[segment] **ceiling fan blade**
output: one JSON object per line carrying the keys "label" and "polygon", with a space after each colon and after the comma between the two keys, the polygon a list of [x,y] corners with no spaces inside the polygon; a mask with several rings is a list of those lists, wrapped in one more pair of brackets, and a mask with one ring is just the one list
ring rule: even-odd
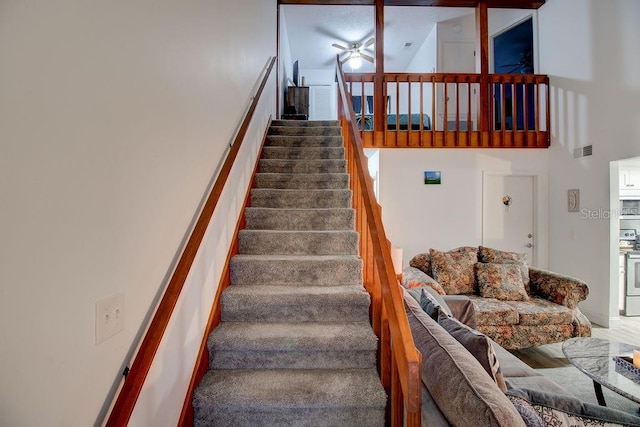
{"label": "ceiling fan blade", "polygon": [[374,58],[366,54],[362,53],[360,53],[360,56],[364,59],[372,63],[374,63]]}
{"label": "ceiling fan blade", "polygon": [[348,55],[343,59],[341,61],[342,64],[346,63],[350,58],[351,60],[351,56],[353,55],[350,54]]}
{"label": "ceiling fan blade", "polygon": [[366,48],[375,43],[375,38],[372,37],[363,44],[362,48]]}
{"label": "ceiling fan blade", "polygon": [[334,47],[345,51],[346,51],[349,49],[338,44],[335,43],[331,45]]}

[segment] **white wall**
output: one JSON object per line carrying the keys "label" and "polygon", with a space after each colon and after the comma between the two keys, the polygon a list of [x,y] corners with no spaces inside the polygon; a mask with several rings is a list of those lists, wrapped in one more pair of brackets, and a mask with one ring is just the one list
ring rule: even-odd
{"label": "white wall", "polygon": [[[279,66],[280,86],[281,88],[285,88],[292,84],[288,81],[293,79],[293,61],[291,55],[288,27],[286,21],[285,14],[282,9],[280,9],[279,18],[280,19],[279,26],[279,49],[278,53],[279,57],[278,62]],[[282,114],[284,111],[285,102],[284,89],[282,89],[279,101],[278,111]]]}
{"label": "white wall", "polygon": [[[538,218],[537,265],[544,267],[547,263],[548,233],[547,213],[548,209],[547,198],[548,150],[466,149],[381,149],[379,154],[380,182],[380,200],[385,228],[392,243],[403,248],[404,254],[403,264],[408,265],[409,260],[416,254],[426,252],[431,248],[446,250],[465,245],[475,246],[482,243],[482,181],[483,171],[496,172],[530,173],[538,176],[538,197],[537,212]],[[442,171],[442,185],[424,185],[424,171]]]}
{"label": "white wall", "polygon": [[[580,213],[568,213],[566,207],[566,191],[577,187],[581,192],[581,208],[589,210],[610,209],[609,161],[640,155],[640,57],[635,54],[640,33],[636,20],[640,13],[640,2],[633,0],[615,0],[604,2],[593,0],[549,0],[538,11],[540,54],[540,73],[550,74],[551,92],[552,142],[549,151],[550,165],[550,267],[555,270],[582,278],[590,285],[590,296],[581,306],[591,320],[603,325],[614,324],[617,318],[617,251],[611,251],[611,244],[617,244],[618,235],[610,231],[610,221],[603,219],[584,219]],[[573,148],[587,144],[593,144],[593,156],[575,160],[572,155]]]}
{"label": "white wall", "polygon": [[[99,422],[155,298],[166,283],[199,206],[269,57],[276,53],[276,0],[223,2],[122,0],[108,2],[61,0],[34,3],[10,0],[0,2],[0,150],[1,250],[0,335],[3,350],[0,371],[0,425],[90,425]],[[169,333],[182,347],[161,347],[161,359],[151,373],[152,395],[142,398],[149,405],[136,415],[139,425],[171,425],[182,404],[181,390],[191,375],[189,363],[199,345],[202,322],[206,319],[235,220],[227,214],[213,225],[201,266],[188,281],[185,298],[178,303],[177,323],[170,324]],[[98,346],[94,342],[95,302],[119,292],[124,292],[125,330]],[[235,212],[246,187],[246,178],[221,201],[223,212]],[[264,125],[275,108],[273,80],[268,90],[274,102],[259,109],[256,124]],[[240,165],[245,178],[252,163],[245,153]],[[262,136],[262,129],[252,128],[248,138],[252,144]],[[193,281],[195,276],[206,277],[206,285]]]}
{"label": "white wall", "polygon": [[413,73],[430,73],[435,72],[437,64],[437,27],[435,24],[433,28],[426,38],[407,67],[406,72]]}

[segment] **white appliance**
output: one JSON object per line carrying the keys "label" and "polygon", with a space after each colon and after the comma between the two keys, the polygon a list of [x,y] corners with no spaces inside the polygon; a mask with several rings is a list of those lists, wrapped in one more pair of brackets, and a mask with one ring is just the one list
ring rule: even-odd
{"label": "white appliance", "polygon": [[640,315],[640,251],[629,251],[626,255],[626,266],[625,295],[625,316],[636,316]]}
{"label": "white appliance", "polygon": [[620,198],[620,205],[619,207],[620,219],[640,219],[640,196],[636,197],[626,196],[628,197]]}

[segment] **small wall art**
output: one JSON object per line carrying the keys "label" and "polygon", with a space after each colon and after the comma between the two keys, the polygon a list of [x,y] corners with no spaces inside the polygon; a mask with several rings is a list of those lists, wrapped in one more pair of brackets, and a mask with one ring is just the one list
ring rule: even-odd
{"label": "small wall art", "polygon": [[441,172],[439,171],[425,171],[424,174],[424,184],[432,185],[433,184],[441,184]]}

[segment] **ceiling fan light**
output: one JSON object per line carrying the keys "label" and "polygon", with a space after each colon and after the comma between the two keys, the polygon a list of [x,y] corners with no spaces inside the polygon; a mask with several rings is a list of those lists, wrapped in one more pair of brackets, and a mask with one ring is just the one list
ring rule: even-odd
{"label": "ceiling fan light", "polygon": [[354,52],[351,56],[349,63],[352,69],[357,69],[361,67],[362,63],[362,61],[358,52]]}

